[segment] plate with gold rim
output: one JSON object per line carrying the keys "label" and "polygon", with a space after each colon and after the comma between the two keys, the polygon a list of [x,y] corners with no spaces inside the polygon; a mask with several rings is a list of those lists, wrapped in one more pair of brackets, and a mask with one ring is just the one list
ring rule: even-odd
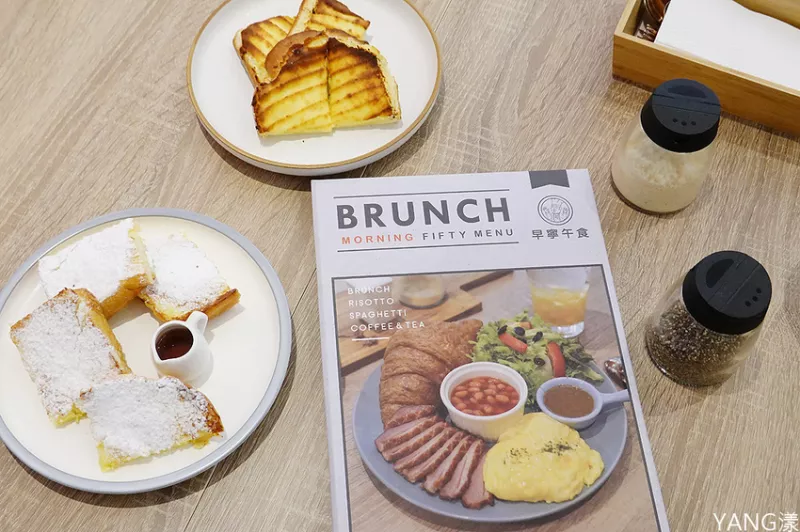
{"label": "plate with gold rim", "polygon": [[398,149],[419,129],[430,114],[438,94],[442,76],[439,45],[431,25],[409,0],[345,0],[347,7],[370,22],[366,37],[367,42],[377,48],[388,61],[390,71],[398,84],[402,121],[390,124],[338,129],[329,134],[260,137],[256,131],[251,103],[254,89],[233,44],[235,32],[255,22],[276,16],[295,16],[301,0],[227,0],[211,14],[200,29],[189,52],[187,67],[187,82],[190,98],[203,128],[226,150],[247,163],[276,172],[301,176],[318,176],[344,172],[370,164]]}
{"label": "plate with gold rim", "polygon": [[[68,230],[43,245],[18,268],[0,292],[0,439],[21,462],[45,477],[66,486],[89,492],[117,494],[145,492],[169,486],[191,478],[208,469],[237,449],[255,430],[270,410],[283,384],[290,358],[291,328],[288,302],[276,273],[268,261],[255,245],[233,229],[207,216],[175,209],[129,209],[90,220]],[[215,264],[229,285],[239,290],[241,298],[237,305],[209,322],[205,335],[213,355],[213,370],[194,386],[209,398],[220,416],[226,431],[201,448],[185,447],[163,455],[134,461],[108,472],[102,470],[88,419],[56,428],[47,416],[35,385],[28,375],[18,351],[9,336],[10,326],[47,300],[36,267],[38,260],[85,236],[127,218],[135,218],[143,236],[182,233],[197,245]],[[160,323],[137,298],[108,320],[134,374],[154,378],[159,377],[150,354],[150,341]]]}

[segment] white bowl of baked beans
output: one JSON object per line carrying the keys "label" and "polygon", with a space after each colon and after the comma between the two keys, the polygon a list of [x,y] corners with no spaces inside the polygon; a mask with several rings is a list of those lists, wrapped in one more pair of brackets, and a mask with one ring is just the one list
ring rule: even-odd
{"label": "white bowl of baked beans", "polygon": [[454,424],[464,430],[489,441],[496,441],[503,432],[514,425],[522,418],[528,391],[527,384],[519,373],[509,367],[491,362],[474,362],[457,368],[450,372],[443,381],[440,388],[440,396]]}

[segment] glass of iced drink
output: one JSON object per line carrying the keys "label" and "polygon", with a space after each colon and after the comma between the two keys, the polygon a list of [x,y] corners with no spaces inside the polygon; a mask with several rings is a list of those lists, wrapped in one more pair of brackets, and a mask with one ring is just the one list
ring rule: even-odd
{"label": "glass of iced drink", "polygon": [[583,332],[587,298],[589,286],[588,277],[589,272],[587,267],[570,267],[566,268],[532,269],[527,271],[531,286],[533,312],[539,316],[555,331],[566,337],[574,337]]}

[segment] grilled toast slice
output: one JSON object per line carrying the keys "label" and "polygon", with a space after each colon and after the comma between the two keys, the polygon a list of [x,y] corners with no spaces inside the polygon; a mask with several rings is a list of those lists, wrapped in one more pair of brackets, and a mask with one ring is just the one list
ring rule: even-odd
{"label": "grilled toast slice", "polygon": [[195,243],[182,234],[171,234],[148,237],[144,241],[151,266],[155,274],[155,281],[141,292],[139,296],[160,321],[185,320],[194,311],[204,312],[211,319],[235,305],[241,297],[238,290],[230,287],[220,274],[216,266]]}
{"label": "grilled toast slice", "polygon": [[130,372],[120,345],[105,318],[99,301],[86,289],[64,289],[11,327],[11,339],[18,349],[25,367],[37,388],[48,416],[55,425],[59,426],[84,417],[84,412],[77,404],[82,392],[101,382]]}
{"label": "grilled toast slice", "polygon": [[360,40],[365,40],[366,31],[371,23],[354,13],[344,4],[336,0],[303,0],[293,25],[289,32],[290,35],[310,30],[315,31],[322,31],[332,29],[340,30]]}
{"label": "grilled toast slice", "polygon": [[334,127],[349,127],[396,122],[402,119],[397,85],[389,70],[388,62],[376,48],[353,37],[339,30],[329,30],[326,32],[330,37],[328,48],[328,82],[331,119]]}
{"label": "grilled toast slice", "polygon": [[54,254],[41,258],[38,263],[38,272],[45,292],[48,297],[53,297],[65,288],[84,288],[91,292],[102,305],[105,316],[109,318],[135,298],[139,291],[153,281],[153,275],[148,265],[136,221],[129,218],[84,237],[66,248]]}
{"label": "grilled toast slice", "polygon": [[219,414],[205,395],[172,377],[153,379],[132,375],[126,375],[96,385],[81,395],[81,408],[85,411],[90,422],[92,435],[96,439],[101,468],[105,471],[111,470],[131,461],[168,452],[189,444],[202,447],[215,435],[221,434],[224,430]]}
{"label": "grilled toast slice", "polygon": [[294,17],[278,16],[254,23],[236,33],[233,43],[254,86],[269,81],[265,67],[266,57],[276,44],[286,37],[294,22]]}
{"label": "grilled toast slice", "polygon": [[270,81],[261,85],[256,89],[252,103],[258,133],[263,136],[309,133],[330,132],[332,128],[328,95],[328,37],[324,32],[307,31],[291,35],[279,42],[268,55],[265,64]]}

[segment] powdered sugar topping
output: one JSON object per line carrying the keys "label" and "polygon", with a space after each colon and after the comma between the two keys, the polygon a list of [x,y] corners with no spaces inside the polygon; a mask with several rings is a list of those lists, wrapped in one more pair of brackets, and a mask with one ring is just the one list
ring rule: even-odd
{"label": "powdered sugar topping", "polygon": [[54,418],[68,414],[82,392],[87,390],[95,384],[120,374],[116,361],[117,352],[104,332],[93,324],[89,317],[90,308],[75,292],[68,292],[47,302],[33,311],[23,326],[12,330],[12,337],[19,347],[22,360],[27,370],[38,389],[48,415]]}
{"label": "powdered sugar topping", "polygon": [[119,223],[95,233],[88,235],[66,248],[53,255],[41,258],[37,266],[47,297],[53,297],[64,288],[86,288],[101,302],[115,294],[124,280],[147,273],[144,263],[137,259],[138,253],[135,242],[129,233],[134,227],[134,219],[125,219]]}
{"label": "powdered sugar topping", "polygon": [[117,458],[128,459],[145,457],[169,450],[176,445],[187,442],[199,436],[201,431],[211,431],[205,416],[210,405],[204,395],[198,391],[189,388],[176,378],[166,377],[155,380],[129,374],[98,385],[85,395],[82,407],[91,422],[91,428],[94,438],[103,445],[107,453]]}
{"label": "powdered sugar topping", "polygon": [[179,234],[173,234],[166,236],[155,236],[145,238],[146,251],[156,280],[144,290],[145,294],[161,305],[172,307],[179,314],[202,308],[212,303],[220,296],[230,289],[225,280],[221,277],[217,268],[195,244],[184,236]]}

